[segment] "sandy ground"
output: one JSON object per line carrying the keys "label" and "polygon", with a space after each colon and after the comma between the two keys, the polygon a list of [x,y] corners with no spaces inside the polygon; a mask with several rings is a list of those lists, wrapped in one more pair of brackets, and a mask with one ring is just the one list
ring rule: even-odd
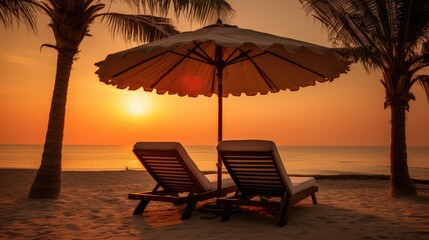
{"label": "sandy ground", "polygon": [[132,213],[137,201],[127,199],[127,193],[152,189],[154,182],[145,171],[95,172],[63,172],[62,194],[58,200],[48,200],[28,199],[27,194],[35,173],[33,170],[0,170],[0,239],[175,239],[350,239],[429,239],[429,185],[419,185],[419,196],[411,199],[407,198],[393,199],[389,197],[388,180],[336,180],[330,179],[318,180],[319,191],[316,195],[320,204],[313,206],[309,198],[294,206],[290,214],[288,225],[282,228],[277,227],[278,215],[276,211],[253,208],[246,208],[239,213],[233,214],[228,222],[220,223],[220,218],[202,219],[206,214],[201,212],[199,206],[189,220],[181,221],[179,217],[185,206],[176,206],[167,203],[151,202],[143,215],[133,216]]}

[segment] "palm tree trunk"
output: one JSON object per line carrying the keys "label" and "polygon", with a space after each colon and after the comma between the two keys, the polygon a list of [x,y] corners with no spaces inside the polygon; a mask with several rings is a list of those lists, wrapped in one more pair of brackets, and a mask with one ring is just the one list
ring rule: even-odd
{"label": "palm tree trunk", "polygon": [[58,51],[56,77],[49,117],[48,127],[46,136],[42,158],[40,167],[33,182],[29,195],[30,198],[45,198],[56,199],[59,195],[61,187],[61,171],[62,149],[65,115],[67,92],[69,79],[74,56],[76,51],[65,49],[59,49]]}
{"label": "palm tree trunk", "polygon": [[406,134],[405,127],[405,107],[400,100],[393,100],[390,105],[391,109],[391,143],[390,154],[391,168],[390,181],[390,185],[391,195],[394,196],[415,195],[417,194],[415,186],[411,179],[408,171],[407,158]]}

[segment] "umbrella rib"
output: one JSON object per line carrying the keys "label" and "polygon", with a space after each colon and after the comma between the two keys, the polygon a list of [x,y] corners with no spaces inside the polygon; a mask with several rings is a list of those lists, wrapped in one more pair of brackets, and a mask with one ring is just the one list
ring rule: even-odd
{"label": "umbrella rib", "polygon": [[[161,81],[172,71],[184,60],[188,57],[189,54],[191,54],[191,52],[186,53],[188,54],[182,56],[182,58],[178,61],[163,74],[155,83],[151,85],[152,90],[156,85]],[[198,47],[199,46],[195,46],[194,49]]]}
{"label": "umbrella rib", "polygon": [[215,79],[216,72],[216,68],[214,67],[213,67],[212,82],[212,93],[214,93]]}
{"label": "umbrella rib", "polygon": [[[243,61],[247,60],[244,58],[246,57],[250,59],[254,57],[255,56],[251,57],[248,55],[251,51],[252,53],[252,50],[247,50],[249,51],[244,52],[240,49],[236,49],[236,50],[240,50],[241,51],[240,55],[239,55],[230,61],[225,64],[226,66],[229,65],[233,64]],[[260,53],[258,56],[261,55]]]}
{"label": "umbrella rib", "polygon": [[134,65],[119,72],[113,75],[112,78],[122,75],[122,74],[131,70],[142,64],[143,64],[153,59],[163,55],[167,53],[168,52],[164,52],[160,53],[145,60]]}
{"label": "umbrella rib", "polygon": [[[228,62],[231,57],[238,51],[238,48],[235,48],[233,52],[229,55],[225,61],[226,62]],[[231,60],[232,62],[235,58],[232,60]]]}
{"label": "umbrella rib", "polygon": [[[200,53],[195,51],[195,47],[194,49],[188,49],[189,53],[192,53],[204,60],[206,61],[204,61],[200,60],[200,61],[211,65],[215,65],[214,61],[208,56],[204,56],[207,54],[204,54],[204,55]],[[203,53],[205,53],[204,50]],[[201,47],[200,49],[202,50]]]}
{"label": "umbrella rib", "polygon": [[266,52],[283,60],[291,63],[303,69],[307,70],[307,71],[319,76],[323,78],[324,78],[326,77],[321,74],[302,65],[291,60],[279,55],[269,51],[266,51]]}
{"label": "umbrella rib", "polygon": [[207,62],[208,63],[212,65],[216,65],[214,60],[208,55],[206,51],[199,46],[203,43],[199,43],[197,46],[199,50],[200,49],[202,53],[202,54],[193,50],[193,53],[201,58],[206,60]]}
{"label": "umbrella rib", "polygon": [[[207,63],[207,61],[204,61],[207,59],[200,59],[190,56],[188,55],[190,54],[184,54],[172,51],[169,51],[170,53],[175,54],[179,56],[185,57],[190,59],[204,63]],[[192,50],[188,49],[186,50],[190,51]],[[192,53],[194,53],[193,51]]]}
{"label": "umbrella rib", "polygon": [[[232,60],[227,64],[229,65],[237,63],[244,61],[248,61],[247,60],[246,58],[239,57],[241,58],[237,57],[236,58]],[[247,55],[252,51],[250,50],[246,52],[245,53],[249,59],[252,59],[263,55],[267,53],[265,52],[252,56]]]}
{"label": "umbrella rib", "polygon": [[273,82],[265,72],[255,63],[251,57],[246,54],[246,55],[248,59],[254,66],[258,72],[272,91],[279,91],[279,90],[275,85]]}
{"label": "umbrella rib", "polygon": [[[200,48],[201,50],[200,46],[202,43],[197,42],[193,42],[195,45],[193,49],[191,49],[187,48],[188,53],[186,54],[179,53],[171,50],[168,51],[173,54],[174,54],[187,58],[204,63],[209,63],[210,65],[210,60],[208,60],[203,56],[201,55],[196,52],[195,51],[196,48]],[[196,55],[202,59],[200,59],[196,58],[188,55],[190,55],[190,53],[192,53]]]}
{"label": "umbrella rib", "polygon": [[[171,50],[169,50],[170,53],[187,58],[200,62],[210,64],[208,65],[213,65],[213,61],[206,53],[205,55],[207,56],[202,55],[202,54],[195,51],[196,48],[202,49],[200,50],[204,53],[205,53],[204,50],[199,46],[203,43],[193,42],[195,43],[195,47],[192,49],[187,48],[188,53],[186,54],[179,53]],[[189,52],[193,53],[194,54],[200,58],[194,58],[196,57],[189,56]]]}

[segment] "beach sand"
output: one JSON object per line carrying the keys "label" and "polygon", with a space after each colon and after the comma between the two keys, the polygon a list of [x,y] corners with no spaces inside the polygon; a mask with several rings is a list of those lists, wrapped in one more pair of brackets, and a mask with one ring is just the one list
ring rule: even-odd
{"label": "beach sand", "polygon": [[220,218],[202,219],[206,214],[201,212],[198,207],[190,219],[181,222],[180,215],[185,206],[176,206],[167,203],[151,202],[143,215],[133,216],[132,212],[138,201],[127,200],[127,194],[136,191],[151,190],[155,183],[145,171],[88,172],[63,172],[61,197],[57,200],[28,199],[27,195],[35,174],[35,170],[0,170],[0,239],[175,239],[331,239],[429,239],[429,196],[428,185],[418,185],[420,189],[418,197],[393,199],[389,196],[389,182],[385,180],[366,179],[330,179],[318,180],[319,190],[317,196],[319,204],[314,206],[308,198],[292,208],[288,224],[282,228],[277,227],[278,217],[277,212],[258,208],[246,208],[239,213],[233,214],[228,222],[220,223]]}

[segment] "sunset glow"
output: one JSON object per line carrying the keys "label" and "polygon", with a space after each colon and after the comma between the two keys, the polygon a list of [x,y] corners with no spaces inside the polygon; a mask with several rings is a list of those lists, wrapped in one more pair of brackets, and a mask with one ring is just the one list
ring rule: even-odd
{"label": "sunset glow", "polygon": [[[95,63],[102,60],[109,54],[133,47],[138,44],[124,44],[120,38],[112,39],[106,28],[97,23],[89,30],[92,37],[85,38],[81,45],[79,55],[73,66],[68,93],[64,144],[132,144],[137,140],[175,140],[184,144],[209,145],[217,143],[217,96],[192,98],[173,95],[158,95],[154,92],[120,90],[102,83],[97,79]],[[245,96],[224,98],[224,139],[267,139],[275,141],[279,145],[384,145],[388,145],[390,140],[390,111],[383,108],[385,93],[378,73],[366,74],[361,64],[352,64],[350,72],[333,81],[299,89],[294,92],[288,91],[252,97]],[[51,31],[47,26],[49,22],[46,16],[40,16],[38,36],[28,34],[23,26],[17,31],[4,33],[0,39],[2,50],[0,54],[0,64],[2,71],[0,95],[0,143],[39,144],[44,142],[55,74],[56,52],[39,46],[45,43],[54,43]],[[299,1],[272,0],[261,9],[259,0],[243,1],[228,1],[238,12],[231,23],[240,27],[305,41],[325,46],[332,46],[325,30],[303,11]],[[429,121],[429,109],[424,90],[417,84],[411,89],[417,100],[410,102],[410,110],[407,114],[407,141],[409,145],[429,145],[429,128],[425,127]],[[196,23],[190,23],[184,19],[177,20],[171,16],[180,31],[190,31],[201,27]]]}
{"label": "sunset glow", "polygon": [[137,115],[141,115],[145,113],[146,111],[147,110],[143,107],[142,103],[136,102],[134,102],[130,104],[130,108],[129,109],[131,113]]}

